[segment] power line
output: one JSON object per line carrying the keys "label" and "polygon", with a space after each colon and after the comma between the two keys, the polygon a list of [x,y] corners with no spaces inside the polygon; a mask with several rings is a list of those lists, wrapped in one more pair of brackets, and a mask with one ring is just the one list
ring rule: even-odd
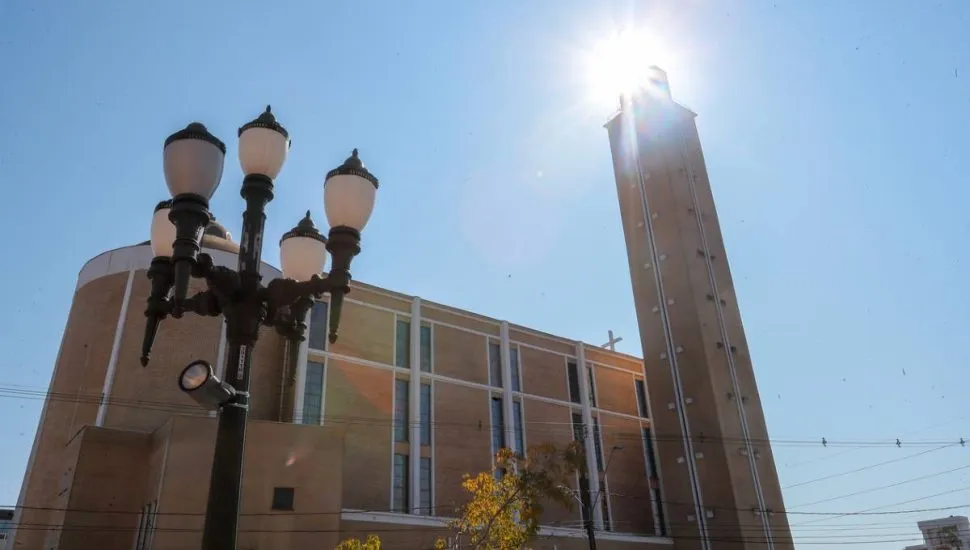
{"label": "power line", "polygon": [[[0,397],[37,400],[46,399],[57,402],[88,404],[99,405],[103,403],[113,406],[178,413],[187,416],[208,417],[208,412],[200,410],[198,406],[191,404],[182,405],[168,401],[154,401],[139,399],[113,398],[104,398],[99,394],[90,394],[28,390],[10,386],[0,386]],[[792,446],[799,447],[823,445],[829,447],[852,447],[873,448],[927,446],[946,446],[965,445],[963,438],[956,438],[946,441],[913,440],[904,442],[899,439],[871,440],[855,440],[795,439],[752,438],[748,441],[776,446]],[[358,425],[390,426],[399,425],[399,421],[391,419],[345,416],[324,416],[324,421],[341,424]],[[700,443],[709,442],[743,444],[746,440],[741,437],[722,436],[718,437],[699,435],[689,437],[692,441]],[[486,423],[451,422],[431,420],[430,425],[483,429]],[[557,433],[573,429],[570,422],[525,421],[525,425],[561,426],[563,430],[546,430],[546,433]],[[659,442],[682,442],[683,438],[681,434],[663,435],[655,432],[652,437]],[[641,441],[641,434],[617,434],[614,438],[632,441]],[[406,425],[419,425],[421,422],[410,422]]]}
{"label": "power line", "polygon": [[[851,453],[857,452],[861,448],[851,448],[827,456],[819,457],[791,464],[784,465],[789,468],[794,468],[829,460]],[[904,433],[902,437],[907,437],[913,433],[926,431],[965,420],[970,419],[970,415],[966,415],[941,422],[921,427]]]}
{"label": "power line", "polygon": [[[326,529],[240,529],[238,533],[283,534],[310,533],[339,533],[349,535],[384,533],[422,533],[411,527],[400,528]],[[106,525],[79,526],[64,526],[41,524],[21,524],[14,527],[19,531],[99,532],[137,532],[139,527],[110,526]],[[888,543],[919,542],[922,538],[904,538],[861,540],[845,540],[851,536],[821,537],[806,541],[800,540],[798,544],[813,545],[858,545]],[[735,537],[714,536],[705,538],[711,542],[764,544],[765,540],[752,537]],[[203,529],[181,528],[156,526],[151,528],[151,532],[174,533],[201,533]],[[669,535],[661,538],[676,540],[701,540],[701,537],[682,535]],[[560,538],[555,535],[539,535],[543,538]],[[880,536],[906,536],[903,534],[886,534]],[[602,534],[610,532],[598,531]],[[448,530],[442,527],[442,531]],[[647,537],[653,535],[641,535]]]}
{"label": "power line", "polygon": [[[814,516],[883,516],[909,514],[944,511],[970,507],[970,503],[951,506],[875,512],[864,511],[844,512],[792,512],[778,511],[777,514]],[[63,507],[51,507],[20,505],[2,505],[0,507],[16,509],[82,513],[99,514],[141,514],[141,510],[103,510],[83,508]],[[349,511],[325,511],[309,512],[279,511],[260,513],[241,513],[242,516],[295,516],[338,515]],[[970,490],[970,486],[963,488],[930,495],[911,500],[868,509],[873,510],[927,499],[946,494]],[[185,516],[203,516],[204,512],[155,512],[160,515]],[[363,510],[348,510],[352,512],[373,513],[401,513],[397,510],[376,508]],[[746,512],[751,512],[750,508],[742,508],[719,506],[713,505],[710,509]],[[649,496],[629,495],[611,493],[611,496],[637,500],[649,500]],[[688,505],[692,503],[664,500],[659,501],[668,505]],[[430,507],[436,509],[447,508],[446,504]]]}
{"label": "power line", "polygon": [[[831,533],[838,530],[855,531],[860,529],[846,526],[818,526],[815,532],[804,532],[792,531],[791,535],[798,539],[799,544],[859,544],[918,541],[918,539],[874,539],[874,537],[908,536],[908,533],[881,533],[840,535]],[[764,525],[740,523],[716,526],[710,540],[718,542],[743,541],[757,543],[756,537],[763,532]],[[18,522],[17,530],[58,530],[63,531],[104,530],[132,530],[133,528],[108,525],[71,525],[67,526],[29,522]],[[288,530],[242,529],[241,533],[276,533],[339,532],[349,534],[409,531],[413,533],[413,528],[376,528],[347,530],[321,529]],[[141,511],[98,510],[71,508],[21,506],[20,509],[59,511],[98,514],[123,514],[128,515],[141,514]],[[279,512],[242,514],[242,516],[279,516],[336,515],[344,512],[327,511],[323,512]],[[914,510],[880,512],[866,515],[881,515],[913,513],[951,509],[956,507],[940,507]],[[202,512],[166,512],[156,511],[153,516],[203,516]],[[155,527],[159,531],[200,532],[196,529]],[[570,524],[580,522],[576,520],[544,525],[548,527],[564,526],[571,529]],[[697,527],[693,522],[670,522],[670,526]],[[903,527],[897,523],[887,523],[877,529],[884,530]],[[858,512],[816,512],[808,514],[862,514]],[[697,537],[674,535],[667,538],[693,540]],[[787,534],[780,527],[770,526],[778,535]],[[389,510],[372,509],[361,512],[384,512]],[[744,538],[729,538],[733,533],[737,533]],[[613,525],[636,522],[613,521]],[[931,498],[939,495],[930,495],[921,499]],[[443,524],[440,529],[447,529],[447,525]],[[867,538],[870,540],[847,540]],[[863,524],[872,529],[872,524]],[[667,500],[667,504],[678,504]],[[441,518],[444,522],[452,518]],[[727,507],[713,507],[718,510]],[[745,511],[736,508],[731,510]]]}
{"label": "power line", "polygon": [[831,479],[860,472],[890,464],[914,458],[938,451],[943,449],[957,446],[959,443],[948,444],[902,457],[897,458],[847,471],[829,475],[797,483],[783,487],[783,489],[789,489]]}
{"label": "power line", "polygon": [[[821,521],[830,521],[838,519],[841,517],[867,515],[902,513],[905,512],[876,512],[876,510],[880,510],[891,507],[929,499],[944,495],[962,492],[970,490],[970,487],[963,487],[917,498],[885,505],[875,507],[860,511],[840,514],[836,514],[835,517],[815,519],[803,522],[797,525],[804,525]],[[950,509],[955,509],[969,507],[965,504],[960,506],[944,507],[937,510],[923,510],[926,511],[938,511]],[[791,514],[809,514],[805,512],[794,512]]]}
{"label": "power line", "polygon": [[886,489],[935,477],[969,469],[970,465],[967,465],[904,480],[885,485],[858,491],[803,504],[797,505],[792,507],[788,507],[789,509],[806,507],[842,499]]}

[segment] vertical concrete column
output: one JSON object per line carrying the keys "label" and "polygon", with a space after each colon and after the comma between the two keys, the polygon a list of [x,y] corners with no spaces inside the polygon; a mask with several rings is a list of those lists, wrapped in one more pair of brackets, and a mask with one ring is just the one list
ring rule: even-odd
{"label": "vertical concrete column", "polygon": [[[294,423],[304,424],[303,414],[309,346],[309,332],[313,328],[310,326],[312,313],[312,308],[307,312],[304,322],[308,326],[306,338],[299,345],[297,352],[296,367],[296,373],[294,385],[293,414]],[[321,410],[321,418],[323,418],[323,410]],[[321,408],[325,407],[325,403],[322,403]],[[325,318],[324,323],[328,322]]]}
{"label": "vertical concrete column", "polygon": [[120,346],[121,342],[132,290],[135,270],[129,270],[113,341],[112,347],[106,369],[105,378],[97,412],[95,425],[99,427],[103,426],[109,399],[117,367]]}
{"label": "vertical concrete column", "polygon": [[409,395],[409,409],[410,431],[409,438],[410,442],[409,469],[410,506],[413,513],[420,513],[420,483],[421,431],[420,418],[421,372],[420,368],[421,354],[421,301],[420,297],[413,297],[411,305],[410,338],[410,351],[409,360],[410,372]]}
{"label": "vertical concrete column", "polygon": [[[515,450],[515,434],[514,430],[512,380],[511,367],[511,356],[510,347],[509,326],[507,321],[502,321],[500,327],[500,354],[503,388],[503,405],[504,431],[506,447]],[[526,450],[522,449],[518,451],[524,452]]]}
{"label": "vertical concrete column", "polygon": [[581,342],[576,342],[578,373],[581,397],[582,416],[584,425],[584,441],[586,453],[587,473],[589,481],[590,503],[592,510],[592,518],[596,529],[603,530],[602,508],[599,504],[600,492],[600,480],[597,464],[595,438],[591,406],[589,397],[590,391],[585,352],[585,345]]}

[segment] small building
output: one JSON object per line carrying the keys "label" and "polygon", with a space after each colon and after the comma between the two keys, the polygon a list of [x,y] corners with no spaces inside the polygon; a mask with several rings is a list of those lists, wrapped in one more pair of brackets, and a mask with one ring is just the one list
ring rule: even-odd
{"label": "small building", "polygon": [[0,508],[0,550],[5,550],[8,535],[13,526],[13,522],[14,510],[9,508]]}
{"label": "small building", "polygon": [[904,550],[970,550],[970,520],[964,516],[951,516],[944,518],[921,521],[917,523],[924,539],[924,544],[909,546]]}

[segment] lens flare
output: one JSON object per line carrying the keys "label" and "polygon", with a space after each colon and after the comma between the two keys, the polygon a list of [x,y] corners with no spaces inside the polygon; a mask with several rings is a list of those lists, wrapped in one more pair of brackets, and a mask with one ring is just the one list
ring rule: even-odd
{"label": "lens flare", "polygon": [[670,56],[656,36],[633,30],[626,30],[614,33],[588,50],[583,57],[586,80],[589,87],[590,99],[596,103],[616,104],[619,97],[644,91],[655,93],[665,93],[665,79],[661,77],[662,72],[655,66],[669,60]]}

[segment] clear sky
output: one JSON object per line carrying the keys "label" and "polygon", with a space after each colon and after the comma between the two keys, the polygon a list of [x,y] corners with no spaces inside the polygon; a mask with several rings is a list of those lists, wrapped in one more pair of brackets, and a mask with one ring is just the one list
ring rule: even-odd
{"label": "clear sky", "polygon": [[[147,239],[152,207],[167,195],[161,172],[162,139],[191,120],[200,120],[230,145],[223,185],[212,204],[215,214],[237,236],[241,222],[234,131],[270,103],[295,142],[269,211],[266,243],[273,243],[309,208],[323,225],[322,179],[354,146],[383,183],[354,273],[364,281],[600,345],[610,328],[624,338],[618,349],[641,355],[606,134],[602,127],[614,105],[591,94],[585,54],[610,33],[630,26],[652,37],[656,49],[642,52],[642,65],[659,62],[668,70],[674,96],[696,113],[772,438],[783,440],[903,440],[903,447],[833,448],[779,443],[773,448],[784,487],[935,448],[906,442],[969,439],[968,377],[970,194],[970,4],[965,1],[631,1],[347,2],[165,1],[0,2],[0,232],[7,237],[0,286],[6,290],[0,328],[3,387],[46,390],[80,266],[99,252]],[[970,504],[970,469],[908,481],[970,464],[970,448],[955,446],[857,473],[785,489],[791,512],[857,511],[912,500],[884,511]],[[867,545],[887,549],[915,543],[917,520],[970,511],[958,510],[831,519],[797,527],[801,542],[898,541]],[[0,391],[0,505],[15,504],[42,402]],[[277,249],[268,245],[264,258],[276,262]],[[824,518],[792,515],[793,524]]]}

